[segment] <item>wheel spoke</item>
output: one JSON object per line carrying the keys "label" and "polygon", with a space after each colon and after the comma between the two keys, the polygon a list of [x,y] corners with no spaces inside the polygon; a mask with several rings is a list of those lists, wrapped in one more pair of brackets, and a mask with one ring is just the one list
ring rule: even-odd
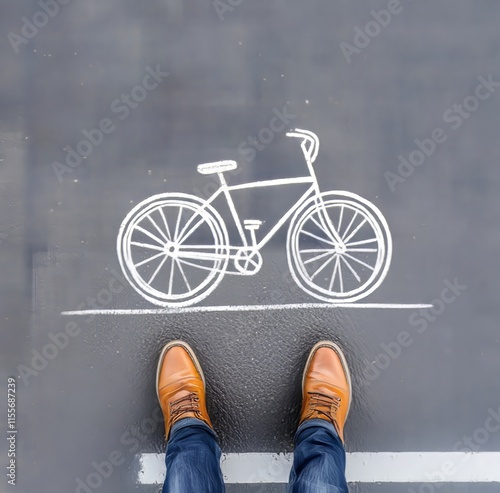
{"label": "wheel spoke", "polygon": [[168,290],[168,295],[172,295],[173,286],[175,267],[176,264],[174,259],[172,256],[171,267],[170,276]]}
{"label": "wheel spoke", "polygon": [[203,209],[202,210],[194,211],[193,215],[191,216],[181,230],[178,235],[179,239],[178,243],[181,243],[184,236],[185,231],[190,227],[193,222],[200,214],[200,213]]}
{"label": "wheel spoke", "polygon": [[341,231],[341,227],[343,219],[345,207],[346,206],[342,205],[338,227],[338,231],[340,232]]}
{"label": "wheel spoke", "polygon": [[345,263],[348,268],[357,280],[359,282],[361,282],[361,278],[355,270],[346,259],[342,256],[341,255],[341,260]]}
{"label": "wheel spoke", "polygon": [[320,237],[314,234],[304,230],[302,230],[301,233],[307,235],[316,239],[322,242],[329,244],[333,246],[336,246],[335,243]]}
{"label": "wheel spoke", "polygon": [[159,238],[150,232],[140,226],[137,225],[133,228],[140,231],[144,234],[148,236],[158,242],[159,244],[164,245],[165,243],[165,241]]}
{"label": "wheel spoke", "polygon": [[351,234],[346,238],[344,240],[345,244],[347,242],[356,235],[359,230],[363,227],[366,222],[367,224],[367,219],[365,218]]}
{"label": "wheel spoke", "polygon": [[348,226],[346,230],[342,236],[342,240],[344,241],[344,238],[348,235],[350,230],[358,215],[359,214],[358,211],[355,211],[355,213]]}
{"label": "wheel spoke", "polygon": [[180,243],[186,240],[199,226],[205,222],[205,218],[202,217],[188,232],[182,235],[178,241]]}
{"label": "wheel spoke", "polygon": [[371,238],[373,239],[369,239],[355,242],[347,243],[346,244],[347,247],[352,246],[356,246],[363,245],[375,242],[379,242],[377,238]]}
{"label": "wheel spoke", "polygon": [[329,291],[331,292],[334,285],[334,284],[338,270],[339,264],[339,258],[336,254],[336,261],[335,266],[331,279],[329,287]]}
{"label": "wheel spoke", "polygon": [[164,252],[164,249],[165,248],[154,245],[139,242],[135,242],[133,241],[129,243],[132,245],[137,246],[145,248],[159,251]]}
{"label": "wheel spoke", "polygon": [[163,255],[166,255],[166,253],[162,251],[162,252],[159,253],[140,262],[136,264],[134,264],[134,267],[138,267],[148,263],[157,258]]}
{"label": "wheel spoke", "polygon": [[334,255],[329,259],[314,273],[310,279],[312,280],[328,265],[329,265],[330,262],[336,258],[336,255]]}
{"label": "wheel spoke", "polygon": [[183,207],[181,206],[180,206],[175,228],[174,237],[174,241],[177,241],[178,237],[180,223],[183,211]]}
{"label": "wheel spoke", "polygon": [[162,260],[157,268],[151,277],[148,282],[149,286],[153,282],[159,272],[169,257],[166,255],[164,259]]}
{"label": "wheel spoke", "polygon": [[304,262],[304,265],[311,263],[324,257],[333,253],[334,250],[328,250],[327,252],[323,251],[323,253],[312,258]]}
{"label": "wheel spoke", "polygon": [[[319,249],[309,249],[299,250],[299,253],[314,253],[325,252],[325,249],[323,248]],[[336,250],[335,249],[331,249],[328,251],[332,252]]]}
{"label": "wheel spoke", "polygon": [[340,288],[342,294],[344,291],[344,281],[342,273],[342,265],[339,259],[338,258],[339,266],[339,270]]}
{"label": "wheel spoke", "polygon": [[163,222],[164,223],[168,239],[171,240],[172,236],[171,235],[169,226],[162,208],[161,206],[159,209],[159,212],[162,218]]}
{"label": "wheel spoke", "polygon": [[190,292],[191,290],[191,288],[184,271],[182,268],[181,264],[179,259],[175,259],[177,264],[177,266],[180,272],[187,287]]}
{"label": "wheel spoke", "polygon": [[[324,226],[319,223],[314,217],[314,215],[312,215],[310,219],[311,219],[311,221],[315,223],[319,229],[329,237],[329,233],[325,230]],[[318,213],[319,215],[319,212]]]}
{"label": "wheel spoke", "polygon": [[354,261],[373,271],[375,270],[375,268],[364,262],[347,253],[344,253],[344,255],[348,257]]}
{"label": "wheel spoke", "polygon": [[378,249],[374,248],[373,249],[369,248],[347,248],[347,251],[352,252],[358,252],[373,253],[378,252]]}
{"label": "wheel spoke", "polygon": [[147,217],[152,224],[155,228],[160,234],[164,239],[165,241],[169,241],[168,237],[166,235],[160,228],[151,216],[151,214],[147,216]]}

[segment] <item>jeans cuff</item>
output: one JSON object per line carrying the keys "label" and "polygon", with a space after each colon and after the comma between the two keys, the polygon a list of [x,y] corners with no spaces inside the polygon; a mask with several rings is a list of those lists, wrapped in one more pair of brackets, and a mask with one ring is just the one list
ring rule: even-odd
{"label": "jeans cuff", "polygon": [[175,423],[172,427],[170,433],[169,441],[173,439],[174,434],[187,427],[195,426],[196,427],[201,428],[207,431],[217,439],[217,436],[213,429],[208,426],[204,421],[194,418],[184,418]]}
{"label": "jeans cuff", "polygon": [[296,437],[303,431],[309,428],[314,427],[320,427],[325,429],[329,431],[340,441],[340,438],[337,431],[332,423],[328,421],[321,419],[310,419],[303,422],[298,428],[296,433]]}

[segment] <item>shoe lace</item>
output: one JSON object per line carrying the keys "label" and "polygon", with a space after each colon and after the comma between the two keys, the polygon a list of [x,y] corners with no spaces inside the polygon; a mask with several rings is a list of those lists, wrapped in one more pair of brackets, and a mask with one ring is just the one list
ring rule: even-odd
{"label": "shoe lace", "polygon": [[199,398],[197,394],[192,392],[177,400],[170,403],[170,410],[172,422],[175,422],[182,418],[186,413],[194,413],[198,418],[201,417],[201,414],[199,406]]}
{"label": "shoe lace", "polygon": [[325,416],[331,420],[335,420],[338,411],[339,411],[342,400],[340,396],[324,394],[319,392],[307,392],[310,397],[309,402],[309,411],[311,414],[316,413],[321,414]]}

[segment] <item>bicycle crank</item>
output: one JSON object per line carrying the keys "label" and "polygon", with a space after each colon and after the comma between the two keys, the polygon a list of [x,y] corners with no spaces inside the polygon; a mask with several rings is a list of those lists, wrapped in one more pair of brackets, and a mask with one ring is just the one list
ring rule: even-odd
{"label": "bicycle crank", "polygon": [[257,274],[260,270],[263,264],[263,260],[262,256],[258,250],[251,248],[243,248],[239,249],[235,256],[234,260],[234,264],[236,269],[240,274],[245,275],[253,275]]}

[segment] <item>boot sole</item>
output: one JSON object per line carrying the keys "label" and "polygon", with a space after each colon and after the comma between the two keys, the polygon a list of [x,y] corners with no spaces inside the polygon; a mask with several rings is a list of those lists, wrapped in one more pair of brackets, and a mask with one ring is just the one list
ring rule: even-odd
{"label": "boot sole", "polygon": [[336,344],[332,342],[328,341],[320,341],[313,347],[310,353],[303,373],[302,382],[302,398],[304,398],[304,393],[306,376],[308,372],[311,362],[317,350],[323,347],[327,347],[335,351],[335,352],[340,358],[349,387],[350,397],[346,416],[346,420],[349,414],[352,401],[352,382],[350,373],[346,358],[343,352],[340,347]]}
{"label": "boot sole", "polygon": [[172,341],[165,345],[162,350],[160,354],[159,361],[157,366],[156,379],[156,389],[158,401],[160,402],[159,393],[159,379],[162,366],[166,355],[169,350],[174,347],[181,347],[187,352],[201,377],[205,389],[206,383],[204,374],[202,368],[196,355],[192,348],[186,343],[182,341],[176,341]]}

